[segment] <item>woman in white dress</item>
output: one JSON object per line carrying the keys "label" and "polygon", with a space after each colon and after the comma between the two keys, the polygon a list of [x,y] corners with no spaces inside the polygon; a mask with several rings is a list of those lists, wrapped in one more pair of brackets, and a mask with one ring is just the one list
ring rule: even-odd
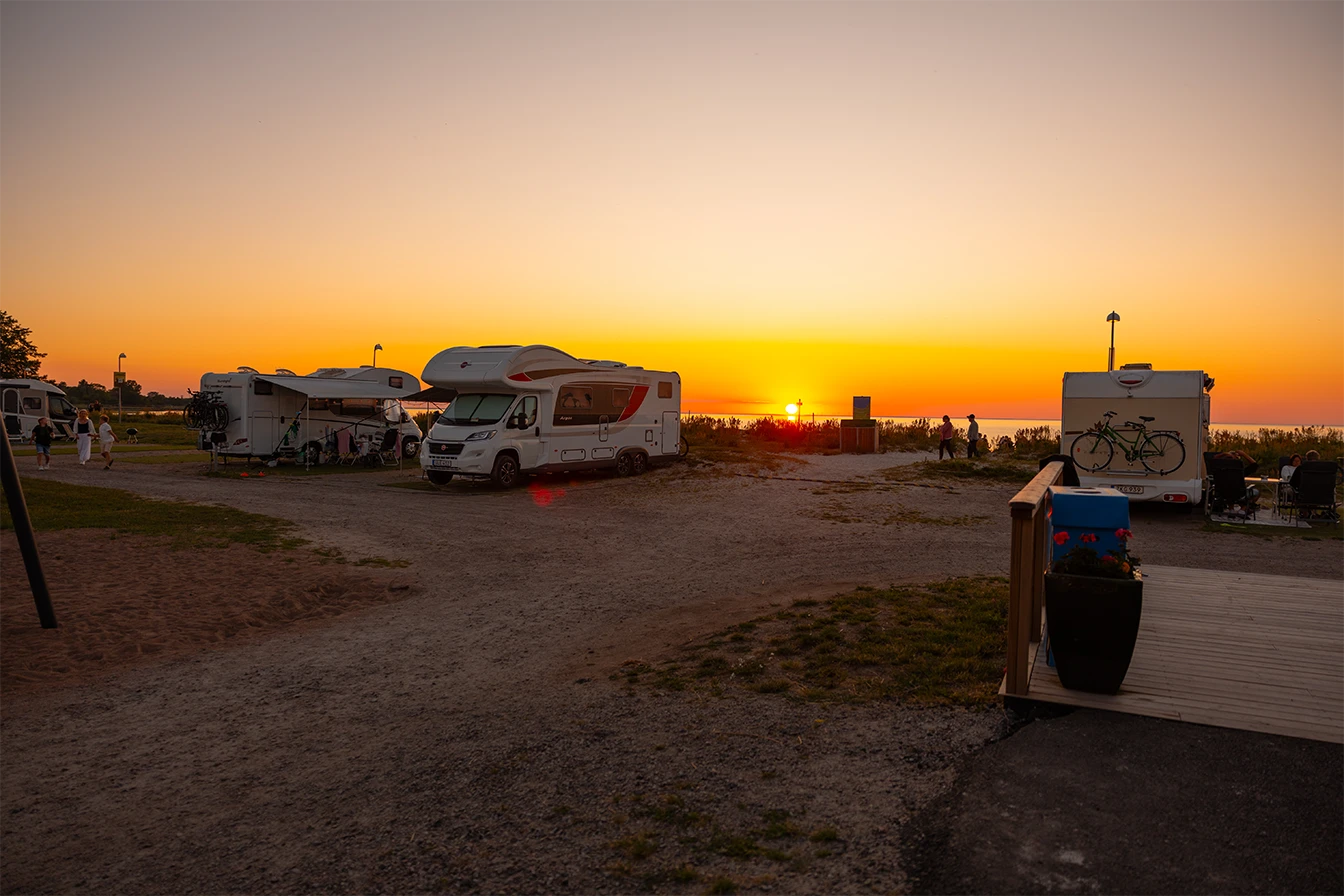
{"label": "woman in white dress", "polygon": [[79,462],[82,466],[87,463],[91,456],[92,441],[94,433],[94,425],[86,409],[80,409],[74,426],[77,440]]}

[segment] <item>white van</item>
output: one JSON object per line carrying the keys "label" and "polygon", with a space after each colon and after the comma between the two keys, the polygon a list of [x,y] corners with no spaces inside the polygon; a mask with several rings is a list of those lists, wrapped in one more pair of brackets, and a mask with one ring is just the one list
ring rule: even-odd
{"label": "white van", "polygon": [[[205,373],[201,378],[201,390],[224,407],[225,428],[202,428],[197,443],[203,451],[215,443],[220,457],[257,458],[297,457],[301,448],[308,462],[315,462],[342,429],[354,438],[371,437],[380,443],[387,429],[397,429],[403,456],[415,457],[423,435],[399,400],[420,388],[419,380],[408,372],[387,368],[323,368],[303,377],[283,368],[267,375],[243,365],[231,374]],[[292,429],[297,416],[298,430]]]}
{"label": "white van", "polygon": [[451,401],[431,428],[420,461],[430,481],[442,485],[456,476],[490,478],[501,487],[517,486],[528,474],[612,468],[622,475],[638,474],[685,451],[680,434],[680,378],[677,373],[648,370],[617,362],[581,360],[550,346],[513,346],[453,347],[437,354],[425,367],[422,379],[433,387],[409,399]]}
{"label": "white van", "polygon": [[1064,373],[1061,418],[1061,453],[1073,457],[1081,485],[1113,488],[1129,497],[1131,502],[1146,501],[1197,504],[1203,500],[1205,479],[1204,453],[1208,443],[1212,378],[1202,371],[1157,371],[1149,364],[1128,364],[1109,372],[1076,372]]}
{"label": "white van", "polygon": [[57,437],[64,439],[73,438],[73,425],[78,411],[60,388],[44,381],[28,378],[0,380],[0,406],[2,410],[6,435],[13,441],[25,441],[31,437],[32,430],[41,417],[48,417]]}

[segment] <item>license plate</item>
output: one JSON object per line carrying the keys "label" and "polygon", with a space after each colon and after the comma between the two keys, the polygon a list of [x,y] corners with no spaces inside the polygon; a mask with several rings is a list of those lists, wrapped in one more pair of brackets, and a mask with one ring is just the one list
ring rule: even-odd
{"label": "license plate", "polygon": [[1130,485],[1115,485],[1114,488],[1118,491],[1124,494],[1135,495],[1143,495],[1145,490],[1143,486]]}
{"label": "license plate", "polygon": [[429,460],[429,465],[433,467],[454,468],[454,462],[452,458],[440,457],[431,457]]}

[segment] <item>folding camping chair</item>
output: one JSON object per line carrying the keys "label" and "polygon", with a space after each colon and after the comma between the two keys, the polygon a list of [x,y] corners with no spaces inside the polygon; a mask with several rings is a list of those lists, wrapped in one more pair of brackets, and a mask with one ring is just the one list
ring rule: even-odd
{"label": "folding camping chair", "polygon": [[394,465],[398,463],[399,459],[398,443],[399,433],[397,429],[388,428],[384,433],[376,452],[377,462],[384,465]]}
{"label": "folding camping chair", "polygon": [[1250,499],[1245,480],[1245,466],[1241,460],[1234,457],[1222,458],[1206,456],[1206,462],[1212,485],[1206,500],[1206,506],[1209,516],[1215,513],[1245,519],[1253,519],[1259,506]]}
{"label": "folding camping chair", "polygon": [[1334,461],[1303,461],[1293,478],[1293,493],[1292,507],[1300,518],[1307,517],[1319,518],[1329,522],[1339,522],[1338,503],[1335,496],[1335,489],[1338,466]]}

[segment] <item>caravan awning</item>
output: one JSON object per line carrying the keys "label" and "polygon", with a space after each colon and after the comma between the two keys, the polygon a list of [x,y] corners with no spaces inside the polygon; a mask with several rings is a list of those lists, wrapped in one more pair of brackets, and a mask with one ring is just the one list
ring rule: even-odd
{"label": "caravan awning", "polygon": [[276,375],[259,375],[255,377],[279,387],[297,392],[310,398],[334,398],[401,399],[407,397],[405,389],[394,388],[380,382],[347,379]]}
{"label": "caravan awning", "polygon": [[403,401],[424,402],[451,402],[458,393],[458,389],[436,386],[432,386],[421,391],[401,397]]}

